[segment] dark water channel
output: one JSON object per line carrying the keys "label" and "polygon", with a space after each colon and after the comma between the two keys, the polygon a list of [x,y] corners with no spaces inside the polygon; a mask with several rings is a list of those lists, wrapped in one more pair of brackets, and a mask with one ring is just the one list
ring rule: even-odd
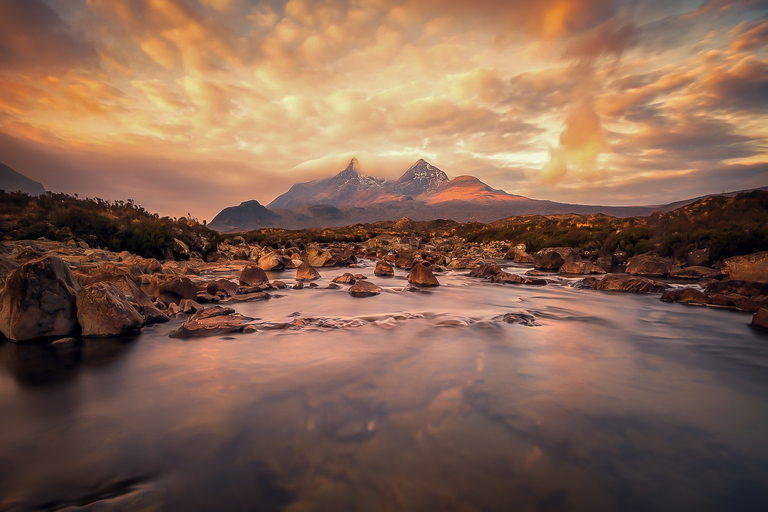
{"label": "dark water channel", "polygon": [[[502,286],[464,277],[462,271],[439,278],[444,285],[430,292],[403,292],[404,272],[393,278],[373,278],[372,267],[361,270],[386,289],[378,298],[354,299],[342,290],[288,290],[269,301],[236,305],[240,313],[279,323],[299,317],[327,318],[326,326],[181,341],[166,336],[181,320],[148,328],[134,338],[87,340],[80,346],[20,345],[0,341],[0,510],[207,510],[370,511],[403,510],[520,511],[768,510],[768,337],[749,328],[749,314],[659,302],[659,297],[577,290],[562,282],[544,287]],[[536,316],[536,326],[498,322],[499,314],[524,311]],[[321,287],[345,270],[324,270]]]}

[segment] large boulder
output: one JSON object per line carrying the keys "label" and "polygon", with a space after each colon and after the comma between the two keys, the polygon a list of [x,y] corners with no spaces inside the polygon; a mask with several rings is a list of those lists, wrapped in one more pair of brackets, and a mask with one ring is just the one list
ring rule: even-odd
{"label": "large boulder", "polygon": [[671,261],[652,253],[646,253],[630,258],[627,263],[626,272],[631,275],[652,276],[667,277],[674,268],[674,266]]}
{"label": "large boulder", "polygon": [[82,329],[82,336],[116,336],[141,327],[144,322],[144,318],[134,307],[123,292],[114,284],[106,282],[99,282],[87,286],[79,290],[76,295],[77,319]]}
{"label": "large boulder", "polygon": [[374,275],[379,276],[394,276],[394,272],[393,267],[384,261],[380,259],[376,264],[374,271]]}
{"label": "large boulder", "polygon": [[546,248],[539,251],[533,255],[533,259],[534,267],[538,269],[549,270],[557,270],[567,261],[573,261],[575,258],[575,253],[574,249],[565,247],[554,247],[552,248]]}
{"label": "large boulder", "polygon": [[313,268],[308,262],[304,262],[297,268],[295,280],[300,281],[311,281],[319,279],[321,277],[318,271]]}
{"label": "large boulder", "polygon": [[354,297],[368,297],[377,295],[381,293],[382,289],[378,286],[368,281],[363,280],[359,280],[352,285],[349,290],[349,294]]}
{"label": "large boulder", "polygon": [[723,262],[723,273],[732,278],[737,279],[761,282],[768,282],[768,251],[764,251],[744,256],[739,256],[728,258]]}
{"label": "large boulder", "polygon": [[77,273],[77,278],[81,286],[87,286],[95,283],[106,282],[110,283],[117,287],[125,296],[135,309],[143,315],[145,324],[157,323],[168,321],[167,315],[162,311],[156,307],[152,300],[140,287],[136,280],[128,269],[114,266],[105,265],[87,273]]}
{"label": "large boulder", "polygon": [[534,257],[526,252],[525,244],[518,244],[517,246],[513,247],[505,254],[504,259],[511,260],[516,263],[532,264],[534,261]]}
{"label": "large boulder", "polygon": [[275,252],[271,252],[260,257],[258,261],[258,267],[266,271],[272,271],[281,270],[285,268],[285,264],[279,253]]}
{"label": "large boulder", "polygon": [[161,293],[166,296],[170,295],[172,300],[173,298],[195,300],[197,296],[198,288],[188,277],[173,277],[166,280],[160,284],[159,289]]}
{"label": "large boulder", "polygon": [[73,332],[77,326],[76,305],[76,294],[81,287],[67,265],[57,256],[47,256],[22,264],[11,272],[6,280],[5,286],[0,293],[0,331],[9,339],[16,341],[28,340],[40,337],[57,336],[67,336]]}
{"label": "large boulder", "polygon": [[440,285],[438,281],[430,269],[419,263],[414,265],[409,274],[408,280],[412,285],[420,287],[435,287]]}
{"label": "large boulder", "polygon": [[182,241],[175,237],[172,242],[171,249],[174,256],[179,259],[188,260],[190,257],[190,250],[188,246]]}
{"label": "large boulder", "polygon": [[306,250],[306,254],[304,260],[307,263],[312,267],[322,267],[326,265],[334,256],[328,251],[321,250],[316,246],[311,246]]}
{"label": "large boulder", "polygon": [[768,309],[764,308],[760,308],[753,316],[751,325],[763,329],[768,330]]}
{"label": "large boulder", "polygon": [[241,272],[239,278],[239,283],[248,286],[257,286],[270,283],[268,277],[263,269],[256,265],[248,264]]}

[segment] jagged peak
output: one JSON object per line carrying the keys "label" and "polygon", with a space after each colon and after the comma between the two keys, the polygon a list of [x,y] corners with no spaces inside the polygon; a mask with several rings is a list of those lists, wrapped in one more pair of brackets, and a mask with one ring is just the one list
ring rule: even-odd
{"label": "jagged peak", "polygon": [[421,179],[432,179],[436,180],[440,183],[449,181],[449,179],[445,172],[421,158],[405,171],[405,173],[397,180],[401,182],[406,180]]}
{"label": "jagged peak", "polygon": [[339,175],[356,174],[360,174],[359,162],[357,158],[352,158],[346,168],[339,173]]}

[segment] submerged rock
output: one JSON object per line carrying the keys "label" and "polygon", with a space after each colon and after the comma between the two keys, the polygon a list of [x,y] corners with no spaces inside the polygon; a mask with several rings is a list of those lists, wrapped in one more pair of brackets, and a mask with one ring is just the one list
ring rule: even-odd
{"label": "submerged rock", "polygon": [[349,290],[349,294],[355,297],[368,297],[380,294],[382,290],[380,287],[370,282],[361,280],[354,283]]}
{"label": "submerged rock", "polygon": [[408,280],[412,285],[420,287],[435,287],[440,285],[440,284],[430,269],[421,264],[415,264],[411,270],[408,277]]}
{"label": "submerged rock", "polygon": [[144,322],[144,318],[133,306],[122,291],[112,283],[106,282],[99,282],[87,286],[79,290],[76,295],[77,319],[82,329],[82,336],[116,336],[141,327]]}
{"label": "submerged rock", "polygon": [[20,341],[49,336],[66,336],[72,333],[77,326],[76,303],[76,295],[81,287],[67,265],[57,256],[46,256],[20,265],[9,274],[4,287],[0,293],[0,330],[9,340]]}

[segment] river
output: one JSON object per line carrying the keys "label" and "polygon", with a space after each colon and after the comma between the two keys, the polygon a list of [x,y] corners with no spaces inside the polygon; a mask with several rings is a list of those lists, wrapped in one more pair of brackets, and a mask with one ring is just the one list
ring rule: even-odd
{"label": "river", "polygon": [[[239,313],[277,323],[308,317],[325,319],[305,327],[187,340],[168,338],[181,319],[143,329],[141,335],[116,339],[90,339],[77,346],[0,344],[0,510],[194,510],[383,511],[388,510],[523,511],[768,510],[768,336],[749,327],[750,315],[733,311],[659,302],[660,297],[574,289],[566,278],[544,287],[493,284],[467,277],[464,270],[437,276],[443,286],[428,291],[408,292],[403,270],[393,278],[374,277],[371,266],[358,270],[385,289],[380,296],[362,299],[322,288],[347,269],[322,269],[321,289],[283,290],[269,301],[235,304]],[[523,312],[534,316],[535,326],[498,322],[500,314]],[[293,270],[271,276],[287,280]]]}

